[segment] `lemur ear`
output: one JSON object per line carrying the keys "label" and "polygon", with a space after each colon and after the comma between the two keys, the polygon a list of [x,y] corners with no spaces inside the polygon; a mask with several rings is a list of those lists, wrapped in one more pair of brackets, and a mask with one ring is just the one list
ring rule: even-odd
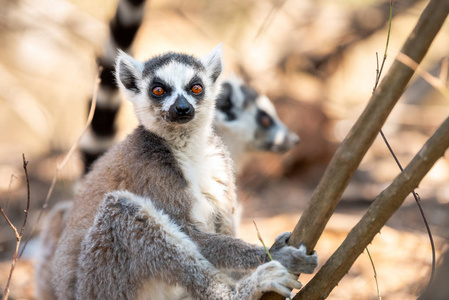
{"label": "lemur ear", "polygon": [[116,60],[116,79],[119,86],[122,91],[126,94],[130,96],[134,96],[140,92],[138,81],[142,79],[142,75],[144,64],[136,60],[129,55],[120,50],[119,49],[119,54]]}
{"label": "lemur ear", "polygon": [[209,75],[214,83],[220,75],[222,71],[222,44],[220,44],[214,48],[210,53],[206,55],[201,58],[201,61],[205,67],[209,74]]}

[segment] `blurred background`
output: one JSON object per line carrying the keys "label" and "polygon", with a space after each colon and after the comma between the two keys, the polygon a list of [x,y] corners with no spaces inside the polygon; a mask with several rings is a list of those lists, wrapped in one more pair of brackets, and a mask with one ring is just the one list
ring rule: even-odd
{"label": "blurred background", "polygon": [[[273,101],[282,120],[301,137],[301,143],[285,155],[256,154],[238,180],[240,200],[245,208],[239,235],[247,241],[258,243],[253,219],[257,224],[266,243],[270,245],[279,233],[293,229],[338,144],[345,136],[369,100],[376,77],[376,51],[382,59],[388,27],[389,2],[381,0],[265,0],[261,1],[153,0],[147,2],[144,21],[133,46],[134,56],[142,60],[165,51],[180,51],[200,56],[206,54],[219,43],[224,43],[225,72],[237,74]],[[26,182],[22,166],[22,153],[26,154],[31,188],[31,207],[25,234],[33,227],[54,175],[56,167],[82,132],[87,116],[88,100],[92,93],[97,68],[95,59],[107,38],[109,22],[116,10],[117,0],[7,0],[0,4],[0,204],[15,225],[21,227],[26,200]],[[409,197],[373,242],[370,249],[377,270],[382,299],[415,299],[426,285],[430,276],[431,250],[423,222],[413,198]],[[399,170],[383,142],[378,138],[363,161],[317,246],[321,265],[333,253],[373,200],[396,176]],[[449,102],[421,78],[415,77],[388,120],[383,130],[401,161],[405,166],[449,113]],[[421,183],[418,192],[434,235],[437,251],[438,278],[449,278],[447,250],[449,235],[449,162],[442,158]],[[376,287],[369,257],[364,252],[328,299],[377,299]],[[427,1],[395,0],[390,44],[384,74],[415,24]],[[36,254],[38,240],[33,240],[17,265],[11,285],[11,299],[33,299],[33,258]],[[73,187],[82,174],[83,168],[79,154],[75,153],[60,174],[49,206],[71,197]],[[449,55],[449,25],[447,21],[421,66],[438,77],[443,59]],[[0,289],[4,288],[15,247],[15,236],[5,221],[0,218]],[[119,129],[122,138],[138,124],[129,103],[124,102],[119,117]],[[311,276],[300,276],[304,285]],[[442,294],[447,285],[438,287]],[[38,236],[40,223],[34,236]]]}

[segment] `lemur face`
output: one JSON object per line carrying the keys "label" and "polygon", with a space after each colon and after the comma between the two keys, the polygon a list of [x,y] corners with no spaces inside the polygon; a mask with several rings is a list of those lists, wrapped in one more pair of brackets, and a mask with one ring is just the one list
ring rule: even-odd
{"label": "lemur face", "polygon": [[157,110],[163,120],[170,123],[185,124],[192,120],[195,116],[196,109],[199,105],[204,104],[204,97],[208,87],[205,86],[204,79],[207,75],[204,71],[204,67],[195,60],[191,60],[189,64],[184,64],[179,62],[180,57],[170,54],[165,57],[161,57],[163,66],[159,68],[155,68],[156,61],[150,61],[145,64],[144,75],[147,79],[146,89],[151,106]]}
{"label": "lemur face", "polygon": [[245,84],[238,78],[232,77],[223,82],[221,92],[217,99],[217,109],[215,121],[218,130],[229,136],[234,136],[240,143],[244,143],[245,148],[250,151],[268,151],[281,153],[287,151],[299,142],[299,137],[287,128],[284,123],[280,120],[272,103],[266,96],[260,95],[253,89]]}
{"label": "lemur face", "polygon": [[167,126],[185,126],[195,120],[193,123],[204,122],[204,118],[213,115],[214,99],[216,95],[216,81],[221,72],[221,47],[219,46],[201,60],[189,55],[170,52],[153,58],[143,63],[137,61],[121,51],[116,64],[116,75],[120,88],[133,103],[137,117],[144,126],[150,129],[160,125]]}

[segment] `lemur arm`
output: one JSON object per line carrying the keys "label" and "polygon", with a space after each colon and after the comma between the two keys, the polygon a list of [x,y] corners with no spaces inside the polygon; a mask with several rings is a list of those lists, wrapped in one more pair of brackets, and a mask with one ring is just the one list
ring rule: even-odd
{"label": "lemur arm", "polygon": [[[191,227],[187,229],[187,233],[198,246],[202,255],[212,263],[216,268],[237,269],[252,269],[268,261],[268,255],[263,247],[250,244],[234,237],[221,234],[216,234],[206,233]],[[290,237],[290,233],[286,232],[278,236],[269,251],[274,260],[278,261],[294,274],[307,273],[312,273],[317,265],[317,256],[315,252],[313,255],[307,255],[306,247],[302,245],[299,249],[287,245],[288,238]]]}
{"label": "lemur arm", "polygon": [[206,257],[216,268],[237,269],[252,269],[268,261],[268,257],[266,252],[263,247],[258,246],[247,243],[242,240],[228,235],[208,233],[201,231],[192,226],[185,228],[186,232],[197,245],[202,255]]}
{"label": "lemur arm", "polygon": [[83,240],[77,274],[76,299],[135,299],[143,293],[142,287],[151,286],[151,295],[158,299],[170,299],[170,291],[175,285],[183,287],[192,298],[203,300],[212,299],[241,300],[246,299],[254,300],[260,298],[264,292],[274,291],[288,297],[292,288],[300,288],[301,284],[296,281],[296,277],[278,262],[274,261],[260,266],[248,277],[234,284],[230,283],[229,278],[217,269],[202,255],[193,241],[166,215],[135,195],[125,192],[114,192],[104,200],[96,216],[94,223]]}

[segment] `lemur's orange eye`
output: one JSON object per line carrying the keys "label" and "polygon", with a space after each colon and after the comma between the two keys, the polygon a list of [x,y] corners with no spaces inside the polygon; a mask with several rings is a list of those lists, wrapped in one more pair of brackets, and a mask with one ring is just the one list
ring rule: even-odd
{"label": "lemur's orange eye", "polygon": [[197,85],[192,86],[191,91],[195,94],[197,95],[201,93],[203,89],[201,85],[195,84]]}
{"label": "lemur's orange eye", "polygon": [[267,129],[271,127],[274,123],[273,119],[264,111],[260,110],[258,110],[256,117],[256,119],[259,125],[263,128]]}
{"label": "lemur's orange eye", "polygon": [[271,118],[268,116],[264,116],[261,118],[261,122],[263,126],[263,127],[267,128],[271,126],[272,122]]}
{"label": "lemur's orange eye", "polygon": [[152,93],[156,96],[162,96],[165,92],[165,91],[162,87],[158,86],[156,87],[154,87],[152,91]]}

